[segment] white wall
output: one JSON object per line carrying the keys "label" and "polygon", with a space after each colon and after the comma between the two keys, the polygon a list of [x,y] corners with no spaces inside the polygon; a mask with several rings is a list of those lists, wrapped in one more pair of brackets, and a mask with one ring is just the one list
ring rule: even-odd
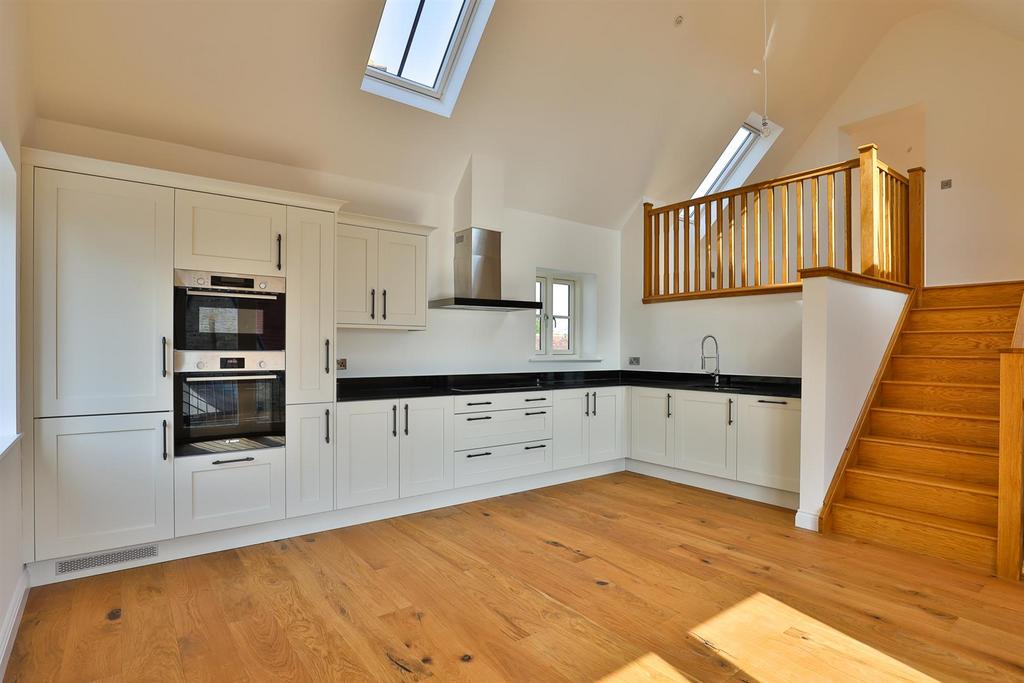
{"label": "white wall", "polygon": [[642,206],[639,206],[622,230],[621,269],[622,273],[621,368],[626,369],[628,356],[640,356],[642,370],[700,372],[700,342],[705,334],[714,334],[719,342],[722,373],[798,377],[801,371],[801,294],[797,293],[737,297],[651,304],[642,304],[643,243],[642,230]]}
{"label": "white wall", "polygon": [[[0,146],[0,154],[6,154],[12,164],[0,181],[6,185],[0,192],[0,229],[5,231],[0,243],[4,253],[3,267],[6,274],[11,274],[12,264],[6,259],[12,255],[9,229],[18,222],[17,187],[11,194],[10,169],[19,169],[21,144],[32,117],[33,105],[28,75],[29,67],[25,39],[27,35],[26,3],[1,2],[0,7]],[[2,433],[10,429],[9,424],[0,426],[0,679],[5,668],[17,621],[27,588],[27,576],[22,565],[22,474],[20,445],[16,443],[10,448],[5,448],[6,442]],[[15,291],[5,291],[0,296],[15,298],[0,302],[0,311],[17,299]],[[6,372],[0,370],[0,379],[5,382],[14,381]],[[0,326],[0,333],[11,334],[8,328]],[[10,410],[9,400],[0,409]],[[10,289],[6,278],[2,289]]]}
{"label": "white wall", "polygon": [[806,280],[803,286],[803,344],[800,505],[796,525],[817,531],[818,516],[826,493],[906,300],[906,294],[863,286],[825,277]]}
{"label": "white wall", "polygon": [[[337,343],[339,356],[348,359],[348,371],[339,371],[339,377],[393,376],[397,375],[619,369],[619,232],[513,209],[504,209],[502,221],[502,289],[504,298],[532,300],[537,267],[595,276],[593,288],[584,290],[584,306],[595,329],[584,335],[583,354],[603,359],[595,362],[533,362],[534,311],[502,312],[429,309],[426,332],[357,330],[339,330]],[[428,299],[450,296],[453,288],[452,229],[438,229],[429,237]]]}
{"label": "white wall", "polygon": [[[843,126],[917,104],[925,119],[926,215],[926,284],[934,285],[1024,278],[1024,205],[1019,200],[1019,160],[1024,154],[1024,137],[1019,134],[1024,97],[1020,74],[1024,71],[1024,43],[956,12],[934,11],[910,17],[898,24],[886,35],[788,164],[789,171],[810,168],[839,160],[838,151],[845,146]],[[882,161],[902,156],[900,150],[879,149]],[[939,190],[940,179],[953,179],[953,189]]]}

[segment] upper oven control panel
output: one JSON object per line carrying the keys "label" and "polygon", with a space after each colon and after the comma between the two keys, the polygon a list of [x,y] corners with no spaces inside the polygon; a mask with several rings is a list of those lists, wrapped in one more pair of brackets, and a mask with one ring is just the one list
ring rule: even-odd
{"label": "upper oven control panel", "polygon": [[174,372],[179,373],[202,372],[240,372],[283,371],[285,367],[284,351],[176,351],[174,353]]}
{"label": "upper oven control panel", "polygon": [[277,293],[284,293],[286,289],[286,282],[284,277],[253,276],[249,275],[188,270],[184,269],[174,269],[174,286],[179,287],[238,292]]}

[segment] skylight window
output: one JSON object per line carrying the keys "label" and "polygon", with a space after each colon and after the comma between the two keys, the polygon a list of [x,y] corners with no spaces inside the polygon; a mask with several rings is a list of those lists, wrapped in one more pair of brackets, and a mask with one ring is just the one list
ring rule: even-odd
{"label": "skylight window", "polygon": [[695,198],[714,193],[726,188],[726,184],[730,179],[734,171],[750,150],[759,137],[758,131],[746,123],[741,125],[722,153],[695,192],[691,198]]}
{"label": "skylight window", "polygon": [[445,116],[450,116],[495,0],[386,0],[363,80],[362,90]]}

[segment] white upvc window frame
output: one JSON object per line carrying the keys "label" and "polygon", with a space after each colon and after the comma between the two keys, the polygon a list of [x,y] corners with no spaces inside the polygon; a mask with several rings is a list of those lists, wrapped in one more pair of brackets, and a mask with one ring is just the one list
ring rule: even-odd
{"label": "white upvc window frame", "polygon": [[493,7],[495,0],[466,0],[466,6],[453,33],[451,44],[442,63],[435,86],[431,88],[367,65],[360,90],[448,118],[451,116]]}
{"label": "white upvc window frame", "polygon": [[[534,355],[540,357],[563,356],[578,356],[581,345],[580,335],[582,311],[582,283],[578,278],[560,274],[537,274],[535,282],[541,284],[541,298],[542,308],[538,311],[541,324],[540,349],[534,348]],[[553,291],[556,283],[570,286],[569,308],[568,315],[556,317],[569,319],[569,348],[564,350],[554,350],[553,337],[555,316],[552,309]]]}

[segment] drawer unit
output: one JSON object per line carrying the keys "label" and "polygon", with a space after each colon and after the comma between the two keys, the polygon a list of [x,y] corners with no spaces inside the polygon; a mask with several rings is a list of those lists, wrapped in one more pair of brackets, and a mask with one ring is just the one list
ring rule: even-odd
{"label": "drawer unit", "polygon": [[528,391],[524,392],[463,395],[455,396],[455,414],[509,410],[530,407],[552,407],[553,391]]}
{"label": "drawer unit", "polygon": [[552,449],[550,439],[524,443],[469,450],[457,453],[455,459],[455,487],[469,486],[503,480],[552,470]]}
{"label": "drawer unit", "polygon": [[514,444],[553,438],[553,410],[549,407],[536,407],[523,409],[455,415],[455,451],[505,444]]}

